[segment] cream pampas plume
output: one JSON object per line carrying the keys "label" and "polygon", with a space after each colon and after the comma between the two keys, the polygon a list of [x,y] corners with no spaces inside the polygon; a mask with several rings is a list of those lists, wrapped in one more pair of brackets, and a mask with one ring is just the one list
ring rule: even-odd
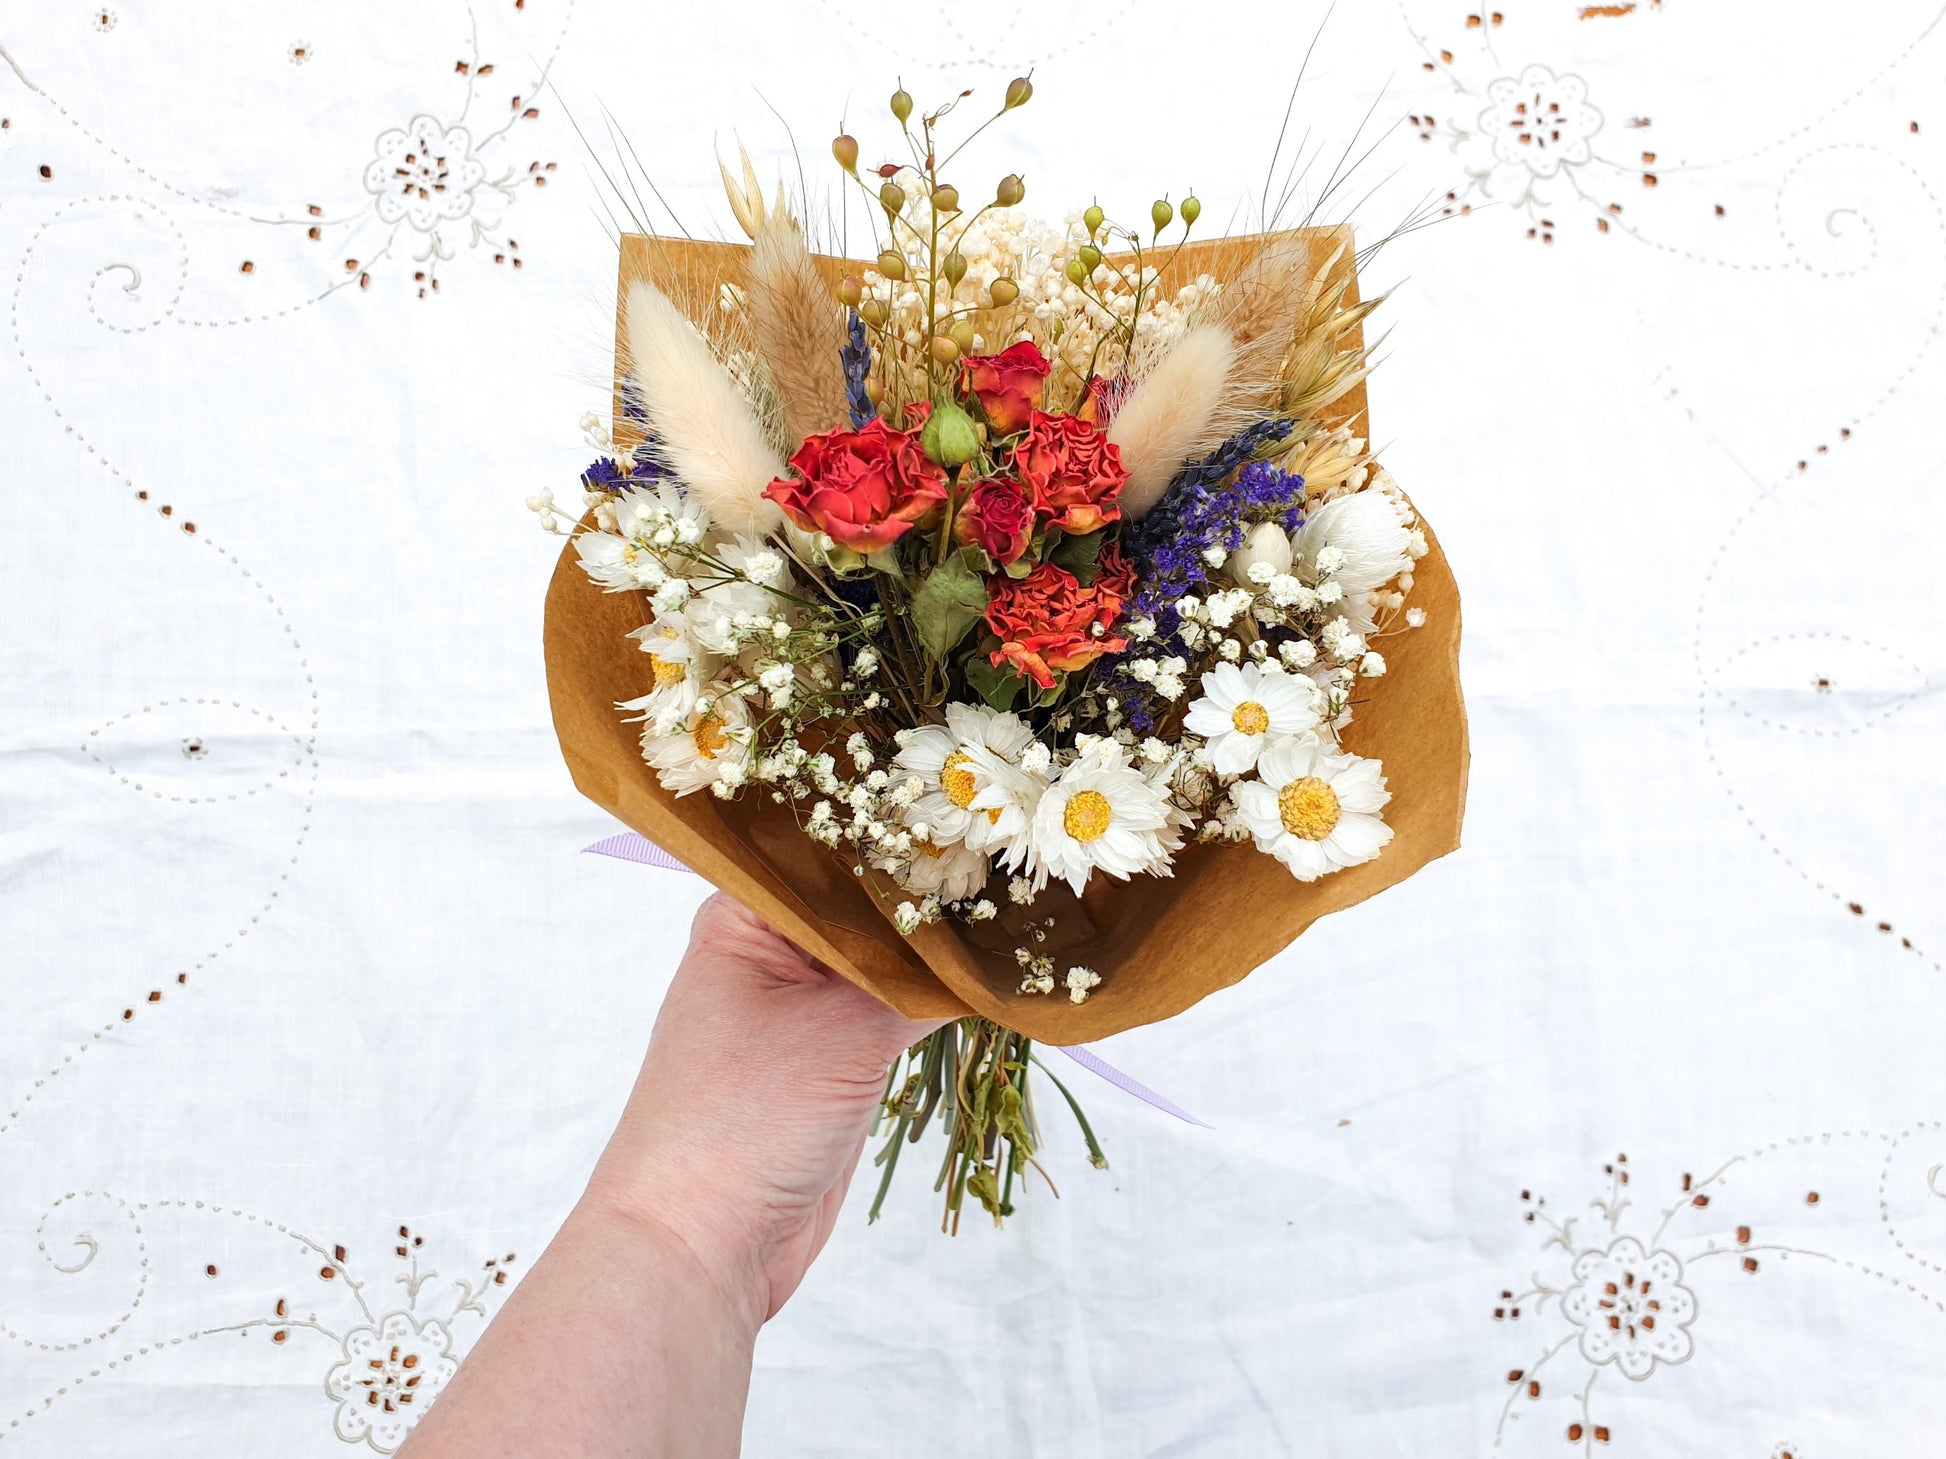
{"label": "cream pampas plume", "polygon": [[817,270],[799,227],[779,206],[758,225],[749,264],[747,293],[754,344],[767,365],[783,435],[792,442],[830,429],[845,418],[847,405],[841,353],[847,340],[834,295]]}
{"label": "cream pampas plume", "polygon": [[647,281],[635,281],[628,289],[625,319],[629,361],[662,456],[716,525],[731,531],[761,531],[778,525],[782,514],[762,493],[772,480],[784,475],[784,464],[767,444],[761,425],[741,391],[697,329],[666,295]]}
{"label": "cream pampas plume", "polygon": [[1218,324],[1202,323],[1191,325],[1159,358],[1115,413],[1107,433],[1129,475],[1119,498],[1124,515],[1138,520],[1158,502],[1181,466],[1208,453],[1231,434],[1236,412],[1225,408],[1238,353],[1230,332]]}

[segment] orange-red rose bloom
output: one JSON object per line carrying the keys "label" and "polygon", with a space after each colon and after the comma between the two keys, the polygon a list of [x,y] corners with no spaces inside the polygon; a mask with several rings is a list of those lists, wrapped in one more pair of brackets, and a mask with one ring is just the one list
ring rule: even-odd
{"label": "orange-red rose bloom", "polygon": [[962,363],[962,384],[975,395],[995,435],[1010,435],[1024,428],[1040,403],[1044,383],[1052,368],[1032,341],[1022,341],[993,356],[968,356]]}
{"label": "orange-red rose bloom", "polygon": [[975,485],[954,521],[953,534],[959,541],[980,547],[994,562],[1004,566],[1014,562],[1026,551],[1033,533],[1035,517],[1033,504],[1018,484],[1008,480],[984,480]]}
{"label": "orange-red rose bloom", "polygon": [[1070,535],[1088,534],[1121,517],[1117,499],[1127,477],[1117,449],[1095,425],[1078,417],[1034,411],[1027,432],[1012,454],[1015,474],[1032,495],[1039,520]]}
{"label": "orange-red rose bloom", "polygon": [[1104,654],[1123,652],[1128,641],[1109,632],[1121,615],[1134,586],[1134,574],[1114,543],[1104,545],[1094,583],[1084,588],[1073,573],[1050,561],[1040,563],[1028,576],[1017,581],[999,578],[985,615],[986,625],[1002,642],[989,656],[992,666],[1009,665],[1041,689],[1053,687],[1058,673],[1082,669]]}
{"label": "orange-red rose bloom", "polygon": [[826,533],[840,545],[862,554],[889,546],[913,526],[941,507],[946,497],[945,472],[926,457],[916,434],[892,430],[876,417],[858,431],[833,431],[808,437],[788,461],[798,476],[775,479],[765,492],[799,528]]}

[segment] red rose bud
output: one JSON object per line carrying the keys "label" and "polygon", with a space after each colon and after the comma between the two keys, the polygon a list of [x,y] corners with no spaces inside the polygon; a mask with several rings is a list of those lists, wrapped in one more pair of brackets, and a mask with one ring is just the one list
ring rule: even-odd
{"label": "red rose bud", "polygon": [[976,396],[996,437],[1012,434],[1024,428],[1039,405],[1045,381],[1052,368],[1032,341],[1022,341],[995,355],[966,357],[962,367],[962,384]]}
{"label": "red rose bud", "polygon": [[882,419],[874,418],[858,431],[834,431],[808,437],[789,460],[797,476],[775,479],[764,493],[801,529],[826,533],[840,545],[864,555],[890,545],[913,526],[940,509],[946,498],[945,473],[926,457],[915,434],[889,429]]}
{"label": "red rose bud", "polygon": [[955,518],[953,534],[960,542],[976,546],[998,565],[1005,566],[1018,560],[1030,545],[1034,526],[1033,504],[1017,483],[1002,479],[993,479],[977,483]]}
{"label": "red rose bud", "polygon": [[1117,499],[1127,477],[1118,450],[1097,426],[1077,416],[1049,414],[1034,410],[1025,436],[1015,448],[1013,462],[1015,474],[1032,495],[1041,521],[1070,535],[1085,535],[1121,517]]}
{"label": "red rose bud", "polygon": [[1120,617],[1133,588],[1134,574],[1114,543],[1103,547],[1095,583],[1084,588],[1074,574],[1052,562],[1042,562],[1023,580],[997,579],[984,621],[1002,642],[988,657],[993,667],[1008,665],[1043,689],[1052,688],[1057,674],[1082,669],[1102,655],[1124,651],[1128,641],[1108,632]]}

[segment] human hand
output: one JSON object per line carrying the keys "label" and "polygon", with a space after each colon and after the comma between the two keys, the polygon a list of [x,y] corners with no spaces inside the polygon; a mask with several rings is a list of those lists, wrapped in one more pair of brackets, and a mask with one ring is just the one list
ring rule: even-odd
{"label": "human hand", "polygon": [[914,1022],[817,963],[720,892],[698,909],[689,945],[659,1013],[642,1069],[620,1124],[590,1183],[588,1198],[623,1216],[652,1221],[689,1249],[733,1303],[744,1304],[757,1322],[769,1319],[790,1296],[831,1233],[894,1057],[940,1025]]}

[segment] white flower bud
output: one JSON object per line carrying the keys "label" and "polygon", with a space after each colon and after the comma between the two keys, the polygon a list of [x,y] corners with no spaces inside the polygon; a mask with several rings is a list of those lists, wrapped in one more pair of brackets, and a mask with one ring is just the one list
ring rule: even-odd
{"label": "white flower bud", "polygon": [[[1289,536],[1278,523],[1261,523],[1251,529],[1240,548],[1229,556],[1226,568],[1233,581],[1245,586],[1268,581],[1270,577],[1289,572],[1294,560]],[[1267,570],[1262,577],[1257,575],[1252,570],[1262,564]]]}

